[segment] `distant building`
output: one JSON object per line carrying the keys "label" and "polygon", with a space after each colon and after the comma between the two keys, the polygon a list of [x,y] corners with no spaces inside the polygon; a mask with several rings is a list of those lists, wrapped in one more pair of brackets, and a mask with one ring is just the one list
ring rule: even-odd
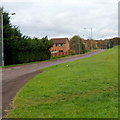
{"label": "distant building", "polygon": [[54,44],[53,47],[50,48],[50,49],[52,56],[53,57],[58,56],[69,55],[70,46],[69,43],[69,39],[67,38],[52,38]]}
{"label": "distant building", "polygon": [[[94,49],[98,49],[99,48],[98,45],[98,40],[91,40],[87,39],[89,40],[84,40],[84,42],[86,49],[90,50],[91,48],[92,47]],[[92,43],[92,46],[91,45]]]}
{"label": "distant building", "polygon": [[84,42],[86,49],[90,49],[90,42],[91,41],[87,40],[82,41]]}
{"label": "distant building", "polygon": [[99,44],[98,42],[99,45],[99,48],[104,49],[112,48],[112,47],[120,45],[120,38],[116,37],[114,38],[102,40],[99,40]]}
{"label": "distant building", "polygon": [[93,40],[93,47],[94,49],[98,49],[100,47],[98,45],[99,41],[97,40]]}
{"label": "distant building", "polygon": [[120,38],[118,37],[114,37],[116,38],[110,39],[110,40],[112,44],[112,46],[115,46],[120,45]]}

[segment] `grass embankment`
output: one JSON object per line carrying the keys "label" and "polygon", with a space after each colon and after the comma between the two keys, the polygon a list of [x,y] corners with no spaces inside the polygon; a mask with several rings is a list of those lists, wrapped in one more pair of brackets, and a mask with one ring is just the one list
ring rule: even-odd
{"label": "grass embankment", "polygon": [[54,66],[47,68],[44,72],[33,79],[28,83],[25,86],[20,92],[17,96],[14,102],[14,108],[12,112],[7,116],[10,118],[117,118],[118,113],[118,47],[114,47],[116,48],[110,49],[98,55],[83,59],[75,61]]}

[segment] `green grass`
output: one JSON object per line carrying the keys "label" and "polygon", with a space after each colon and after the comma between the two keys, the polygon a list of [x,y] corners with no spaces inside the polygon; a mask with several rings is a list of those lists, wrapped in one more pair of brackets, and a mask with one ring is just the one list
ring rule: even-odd
{"label": "green grass", "polygon": [[15,100],[14,101],[14,109],[8,114],[8,118],[117,118],[118,116],[118,47],[114,47],[113,49],[110,49],[98,55],[83,59],[79,60],[58,65],[53,66],[45,69],[43,73],[39,75],[34,78],[24,86],[22,90],[18,93]]}

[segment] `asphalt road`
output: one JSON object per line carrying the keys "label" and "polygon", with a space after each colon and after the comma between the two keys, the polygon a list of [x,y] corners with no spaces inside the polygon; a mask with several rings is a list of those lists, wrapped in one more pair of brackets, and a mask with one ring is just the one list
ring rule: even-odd
{"label": "asphalt road", "polygon": [[75,56],[59,59],[49,61],[45,61],[31,64],[24,65],[13,67],[8,68],[4,68],[2,71],[2,77],[3,75],[2,82],[2,101],[3,113],[7,112],[8,108],[9,110],[11,105],[11,102],[17,93],[27,82],[41,72],[39,71],[38,70],[51,66],[63,63],[72,61],[85,58],[98,54],[106,50],[97,50],[99,51],[84,54],[81,56]]}

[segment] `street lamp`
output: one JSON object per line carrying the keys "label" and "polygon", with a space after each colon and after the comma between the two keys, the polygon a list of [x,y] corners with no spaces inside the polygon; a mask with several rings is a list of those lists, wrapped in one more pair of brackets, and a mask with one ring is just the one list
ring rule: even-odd
{"label": "street lamp", "polygon": [[1,49],[0,47],[1,54],[0,52],[1,56],[1,61],[0,62],[2,63],[0,63],[3,68],[4,64],[4,60],[3,47],[3,8],[0,8],[0,29],[1,27],[0,32],[0,38],[1,36],[0,40],[1,38],[0,43],[0,45]]}
{"label": "street lamp", "polygon": [[[4,12],[3,14],[3,8],[0,8],[0,21],[1,31],[0,29],[1,33],[0,31],[1,35],[0,33],[1,39],[0,43],[1,41],[1,47],[2,57],[1,66],[4,67],[4,48],[3,35],[3,25],[4,19],[3,21],[3,16]],[[17,13],[9,13],[9,15],[15,15]]]}
{"label": "street lamp", "polygon": [[83,28],[85,29],[89,29],[91,32],[91,49],[93,49],[92,37],[93,35],[93,28],[92,27],[90,28]]}

